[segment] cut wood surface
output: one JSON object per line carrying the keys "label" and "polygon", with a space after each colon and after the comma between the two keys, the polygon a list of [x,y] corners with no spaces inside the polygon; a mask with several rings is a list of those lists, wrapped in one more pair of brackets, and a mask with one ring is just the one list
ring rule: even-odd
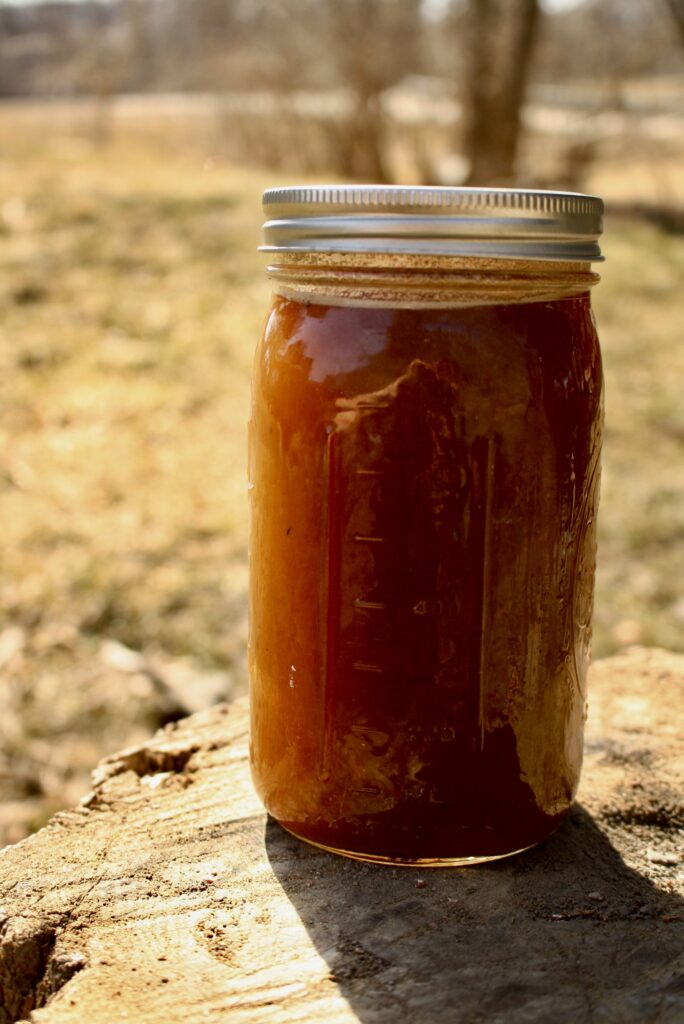
{"label": "cut wood surface", "polygon": [[684,656],[635,648],[592,667],[585,764],[579,800],[565,824],[542,846],[508,861],[472,868],[424,871],[365,865],[326,854],[293,839],[267,818],[249,782],[246,701],[214,708],[168,727],[144,745],[107,758],[96,772],[93,790],[78,809],[58,814],[43,831],[0,853],[0,1024],[27,1019],[44,1024],[96,1024],[126,1020],[140,1024],[220,1021],[409,1024],[552,1022],[556,1024],[684,1021],[684,883],[682,859],[684,752],[681,725],[684,702]]}

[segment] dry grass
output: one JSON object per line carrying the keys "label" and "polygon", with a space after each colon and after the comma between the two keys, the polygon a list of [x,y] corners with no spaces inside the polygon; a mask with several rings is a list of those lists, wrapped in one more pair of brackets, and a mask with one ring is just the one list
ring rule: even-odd
{"label": "dry grass", "polygon": [[[269,291],[257,255],[260,192],[275,176],[205,161],[195,148],[121,137],[106,146],[59,131],[25,131],[18,115],[0,112],[0,553],[3,575],[0,609],[0,840],[14,841],[85,790],[88,770],[102,753],[137,738],[186,705],[243,690],[246,586],[244,470],[249,371]],[[684,242],[642,222],[608,220],[604,281],[595,296],[605,350],[608,414],[595,646],[599,655],[636,640],[684,650],[684,459],[684,414],[681,403]]]}
{"label": "dry grass", "polygon": [[681,399],[684,376],[684,295],[681,287],[684,271],[684,238],[637,221],[608,219],[604,250],[608,258],[594,299],[604,352],[606,379],[606,432],[600,527],[600,548],[595,620],[595,654],[603,655],[624,644],[637,642],[684,650],[684,406]]}

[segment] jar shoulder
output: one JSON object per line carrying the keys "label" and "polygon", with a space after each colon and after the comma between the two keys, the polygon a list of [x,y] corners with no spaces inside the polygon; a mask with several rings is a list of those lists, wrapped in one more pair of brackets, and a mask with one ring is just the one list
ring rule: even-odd
{"label": "jar shoulder", "polygon": [[385,389],[417,363],[433,367],[458,390],[474,390],[506,405],[520,401],[572,405],[578,400],[598,401],[602,386],[602,366],[596,329],[588,294],[552,302],[464,307],[449,309],[332,306],[298,302],[275,296],[257,358],[256,382],[271,395],[286,393],[291,402],[293,386],[301,399],[307,391],[323,399],[347,398]]}

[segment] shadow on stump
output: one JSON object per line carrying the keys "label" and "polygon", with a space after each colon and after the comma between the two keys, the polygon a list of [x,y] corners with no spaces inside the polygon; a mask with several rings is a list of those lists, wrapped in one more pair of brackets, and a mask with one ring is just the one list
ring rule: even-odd
{"label": "shadow on stump", "polygon": [[684,973],[681,962],[684,903],[626,865],[606,834],[581,805],[575,805],[561,828],[542,845],[515,858],[473,868],[423,870],[367,865],[326,854],[294,839],[269,818],[266,828],[266,850],[274,873],[299,914],[338,987],[363,1024],[434,1024],[463,1022],[565,1024],[620,1024],[684,1022]]}

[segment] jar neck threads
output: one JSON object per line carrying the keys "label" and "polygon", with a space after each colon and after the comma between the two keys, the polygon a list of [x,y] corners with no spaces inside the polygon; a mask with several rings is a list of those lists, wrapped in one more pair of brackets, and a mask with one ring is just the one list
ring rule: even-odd
{"label": "jar neck threads", "polygon": [[590,269],[590,264],[566,261],[515,260],[391,253],[387,254],[289,253],[281,251],[267,269],[277,294],[297,301],[327,305],[347,305],[443,308],[548,301],[574,297],[585,293],[599,281],[599,276]]}

